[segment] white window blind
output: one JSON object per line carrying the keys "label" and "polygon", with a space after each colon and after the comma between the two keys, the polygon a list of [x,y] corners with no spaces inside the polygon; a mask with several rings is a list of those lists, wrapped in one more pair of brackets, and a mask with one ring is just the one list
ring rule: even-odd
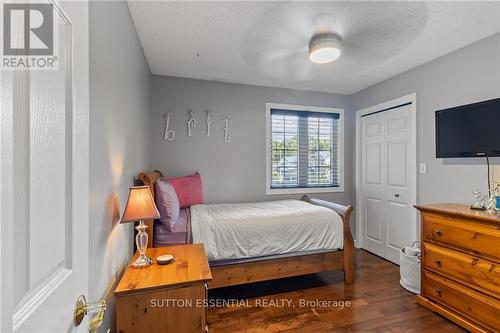
{"label": "white window blind", "polygon": [[288,110],[271,108],[271,171],[271,188],[275,189],[284,188],[303,188],[340,187],[339,166],[339,113]]}

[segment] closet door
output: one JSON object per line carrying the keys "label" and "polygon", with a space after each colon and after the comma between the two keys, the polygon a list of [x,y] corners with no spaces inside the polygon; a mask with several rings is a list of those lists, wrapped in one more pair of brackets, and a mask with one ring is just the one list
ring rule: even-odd
{"label": "closet door", "polygon": [[417,239],[416,230],[416,225],[415,210],[412,205],[412,196],[413,190],[411,180],[414,166],[411,160],[413,143],[412,144],[411,115],[411,105],[408,105],[384,112],[385,120],[385,140],[384,140],[386,155],[385,164],[386,175],[385,192],[385,216],[384,220],[385,224],[385,258],[399,264],[400,248],[411,245],[411,243]]}
{"label": "closet door", "polygon": [[362,133],[361,137],[362,157],[362,196],[363,248],[377,255],[399,264],[399,254],[400,248],[410,245],[417,238],[416,215],[413,206],[415,199],[415,155],[412,114],[414,105],[410,104],[392,109],[363,116],[361,122]]}
{"label": "closet door", "polygon": [[386,172],[384,135],[385,131],[385,119],[384,114],[379,113],[366,117],[362,118],[362,171],[363,197],[362,197],[364,209],[363,214],[364,228],[364,248],[371,252],[383,257],[385,252],[385,223],[384,219],[385,199],[385,178]]}

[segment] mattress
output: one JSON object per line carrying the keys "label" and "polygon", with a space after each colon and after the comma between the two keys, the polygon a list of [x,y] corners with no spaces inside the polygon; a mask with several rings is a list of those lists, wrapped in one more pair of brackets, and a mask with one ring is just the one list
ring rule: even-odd
{"label": "mattress", "polygon": [[192,240],[191,235],[191,228],[189,216],[189,209],[181,209],[180,212],[179,217],[172,231],[170,231],[158,220],[155,221],[154,226],[154,247],[159,247],[177,244],[184,244],[191,243]]}
{"label": "mattress", "polygon": [[263,202],[231,204],[195,205],[190,208],[193,243],[203,243],[209,260],[214,261],[268,256],[306,251],[325,250],[334,250],[343,248],[343,223],[341,217],[331,209],[315,205],[299,200],[279,200]]}

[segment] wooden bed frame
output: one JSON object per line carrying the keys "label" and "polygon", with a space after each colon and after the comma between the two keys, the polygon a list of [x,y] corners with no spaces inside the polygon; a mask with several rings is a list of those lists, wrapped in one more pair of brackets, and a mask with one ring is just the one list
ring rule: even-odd
{"label": "wooden bed frame", "polygon": [[[224,265],[211,266],[211,271],[213,279],[208,288],[212,289],[236,285],[269,280],[336,270],[343,269],[344,273],[344,280],[346,285],[351,285],[354,281],[353,260],[354,262],[354,244],[350,227],[350,217],[353,210],[353,205],[345,206],[317,199],[310,198],[304,195],[301,199],[312,204],[323,206],[333,210],[341,216],[343,222],[344,240],[344,249],[311,254],[298,255],[287,257],[281,257],[272,259],[266,258],[258,260],[240,263],[232,263]],[[140,173],[139,178],[143,184],[149,186],[154,197],[154,183],[163,175],[158,171]],[[148,247],[153,247],[153,240],[154,234],[153,221],[145,221],[148,226],[147,232],[149,237]]]}

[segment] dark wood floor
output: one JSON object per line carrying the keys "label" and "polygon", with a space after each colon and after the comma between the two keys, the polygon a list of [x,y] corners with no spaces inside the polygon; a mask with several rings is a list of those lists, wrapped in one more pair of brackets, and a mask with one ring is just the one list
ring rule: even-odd
{"label": "dark wood floor", "polygon": [[[355,255],[356,271],[356,283],[348,288],[344,286],[342,272],[330,272],[300,277],[226,288],[210,291],[209,296],[211,302],[224,300],[233,305],[211,307],[208,311],[208,317],[210,332],[399,332],[443,332],[466,332],[448,320],[417,305],[413,294],[402,289],[399,284],[399,266],[393,264],[363,250],[357,250]],[[352,306],[343,308],[323,307],[319,305],[301,307],[300,299],[308,301],[350,301]],[[275,306],[267,307],[265,302],[274,302]],[[287,299],[292,300],[292,306],[287,306]],[[280,303],[286,306],[279,307]]]}

